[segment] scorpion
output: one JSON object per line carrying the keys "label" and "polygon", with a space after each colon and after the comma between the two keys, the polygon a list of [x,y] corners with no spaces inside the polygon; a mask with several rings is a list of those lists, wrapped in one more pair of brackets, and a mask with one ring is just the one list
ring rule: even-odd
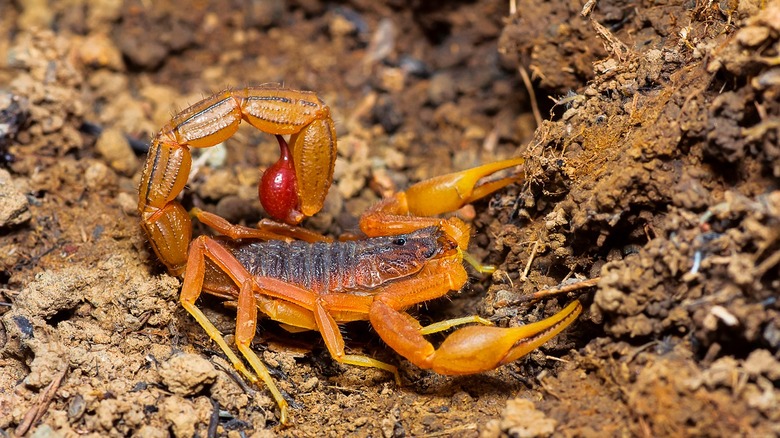
{"label": "scorpion", "polygon": [[[564,330],[583,310],[577,299],[556,314],[538,322],[518,327],[500,328],[476,314],[423,326],[406,311],[415,305],[460,290],[469,280],[464,261],[487,273],[492,267],[480,265],[467,252],[471,227],[456,217],[441,218],[437,215],[450,212],[522,179],[517,175],[488,180],[493,174],[523,164],[523,158],[509,159],[425,180],[380,201],[363,214],[358,222],[363,239],[336,241],[298,226],[303,219],[320,211],[332,179],[337,147],[335,129],[329,108],[313,92],[293,90],[272,83],[260,86],[230,89],[206,98],[177,114],[153,139],[141,176],[138,205],[142,226],[152,247],[171,275],[184,276],[179,301],[229,359],[233,366],[254,385],[262,380],[278,404],[281,424],[289,423],[288,404],[261,360],[251,348],[259,312],[291,332],[311,330],[319,331],[330,354],[338,363],[377,368],[391,372],[399,386],[401,382],[397,367],[362,354],[347,354],[339,324],[366,319],[385,343],[416,366],[446,375],[473,374],[491,370],[524,356]],[[191,165],[191,149],[215,146],[234,134],[242,120],[264,132],[277,136],[281,157],[262,174],[258,189],[260,200],[269,216],[254,227],[232,224],[217,215],[197,209],[188,212],[176,199],[186,184]],[[195,302],[205,292],[236,303],[234,344],[252,370],[251,372]],[[192,216],[221,235],[192,237]],[[424,336],[473,322],[450,333],[437,349]]]}

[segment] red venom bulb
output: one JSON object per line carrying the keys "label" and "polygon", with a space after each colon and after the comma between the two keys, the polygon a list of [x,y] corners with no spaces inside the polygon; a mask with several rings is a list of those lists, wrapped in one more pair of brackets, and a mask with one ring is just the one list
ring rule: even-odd
{"label": "red venom bulb", "polygon": [[298,207],[297,179],[289,147],[283,137],[276,135],[280,148],[280,159],[263,173],[258,187],[259,197],[262,205],[270,217],[276,220],[290,224],[297,224],[304,218]]}

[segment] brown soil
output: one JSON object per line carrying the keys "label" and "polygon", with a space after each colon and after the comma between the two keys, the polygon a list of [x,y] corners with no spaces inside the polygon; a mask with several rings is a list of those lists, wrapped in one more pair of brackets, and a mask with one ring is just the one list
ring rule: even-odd
{"label": "brown soil", "polygon": [[[579,2],[478,0],[447,2],[275,0],[247,2],[189,1],[97,1],[43,2],[27,0],[0,8],[0,259],[0,435],[5,436],[471,436],[780,436],[780,158],[780,1],[601,2],[584,18]],[[552,314],[578,294],[587,310],[566,332],[527,357],[488,373],[454,378],[418,370],[382,344],[365,323],[345,325],[349,348],[400,365],[404,386],[397,387],[388,373],[334,363],[317,333],[288,334],[272,321],[262,321],[254,345],[292,404],[293,427],[280,427],[274,402],[263,388],[238,384],[220,352],[177,302],[180,283],[157,262],[138,224],[136,189],[145,142],[178,110],[221,88],[269,82],[317,91],[338,120],[339,152],[335,181],[324,211],[306,223],[332,236],[354,229],[359,213],[389,191],[435,175],[515,155],[526,157],[526,180],[461,213],[475,224],[474,254],[500,268],[491,278],[474,277],[464,291],[420,307],[416,313],[424,323],[476,312],[502,326],[520,325]],[[183,201],[250,224],[261,216],[255,185],[260,170],[277,159],[274,138],[243,127],[192,179]],[[521,297],[540,289],[596,277],[598,286],[528,305]],[[232,333],[235,311],[208,296],[200,304],[223,333]],[[537,104],[532,101],[522,75],[531,79]],[[537,127],[532,108],[545,120]]]}

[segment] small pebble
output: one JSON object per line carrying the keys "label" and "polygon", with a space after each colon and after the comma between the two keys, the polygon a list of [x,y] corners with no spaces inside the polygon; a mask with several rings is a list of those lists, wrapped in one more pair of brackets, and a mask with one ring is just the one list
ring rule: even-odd
{"label": "small pebble", "polygon": [[440,105],[444,103],[454,101],[457,94],[455,82],[451,74],[445,72],[435,74],[430,81],[428,91],[428,98],[432,105]]}
{"label": "small pebble", "polygon": [[93,67],[100,68],[107,67],[116,71],[120,71],[124,69],[124,65],[121,53],[108,36],[102,33],[95,33],[88,36],[81,41],[76,50],[79,61],[84,64]]}
{"label": "small pebble", "polygon": [[116,185],[117,175],[107,166],[99,161],[95,161],[85,170],[84,179],[88,188],[95,191],[101,191]]}
{"label": "small pebble", "polygon": [[213,364],[199,355],[193,354],[184,353],[180,354],[176,354],[166,361],[162,363],[158,371],[160,375],[162,382],[171,392],[183,396],[189,396],[199,393],[206,386],[214,383],[217,376],[217,372]]}
{"label": "small pebble", "polygon": [[102,133],[98,139],[96,145],[96,149],[106,160],[111,168],[123,175],[130,176],[134,173],[138,165],[138,161],[133,152],[129,142],[123,133],[114,128],[107,128]]}
{"label": "small pebble", "polygon": [[14,186],[10,173],[3,169],[0,169],[0,228],[7,226],[14,226],[25,222],[29,220],[31,215],[27,198]]}
{"label": "small pebble", "polygon": [[197,190],[198,194],[203,198],[215,200],[224,198],[224,197],[237,195],[239,187],[235,173],[227,169],[217,169],[204,178],[203,182]]}
{"label": "small pebble", "polygon": [[129,193],[121,192],[117,195],[116,200],[119,207],[120,207],[124,214],[131,216],[138,214],[137,211],[138,200],[136,194],[135,196]]}

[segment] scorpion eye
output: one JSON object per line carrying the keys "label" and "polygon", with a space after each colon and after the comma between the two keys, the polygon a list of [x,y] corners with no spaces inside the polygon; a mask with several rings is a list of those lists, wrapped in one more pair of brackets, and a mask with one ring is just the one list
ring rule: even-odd
{"label": "scorpion eye", "polygon": [[404,237],[397,237],[393,242],[393,244],[399,246],[403,246],[407,243],[407,239]]}

